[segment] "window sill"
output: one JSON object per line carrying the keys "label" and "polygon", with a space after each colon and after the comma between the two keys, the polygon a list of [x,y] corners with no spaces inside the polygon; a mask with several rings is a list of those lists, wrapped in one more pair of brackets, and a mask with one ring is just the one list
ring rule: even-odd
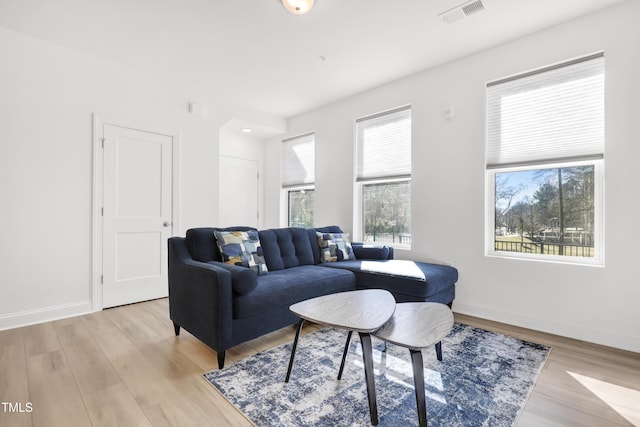
{"label": "window sill", "polygon": [[599,258],[587,258],[583,257],[559,256],[532,255],[523,253],[504,252],[496,251],[490,251],[485,255],[490,258],[496,258],[510,260],[530,261],[537,262],[572,265],[576,265],[590,267],[604,267],[604,261]]}

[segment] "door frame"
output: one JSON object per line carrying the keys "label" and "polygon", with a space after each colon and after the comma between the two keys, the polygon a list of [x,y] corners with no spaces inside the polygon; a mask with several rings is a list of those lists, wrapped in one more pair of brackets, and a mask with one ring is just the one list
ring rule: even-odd
{"label": "door frame", "polygon": [[93,132],[92,139],[93,149],[92,230],[92,271],[91,275],[92,289],[92,310],[95,312],[103,310],[103,300],[102,296],[103,286],[102,282],[103,268],[103,222],[102,209],[104,201],[104,154],[102,141],[104,137],[104,126],[108,125],[168,136],[173,139],[172,154],[172,235],[176,235],[180,228],[179,213],[180,200],[179,195],[179,158],[180,132],[147,126],[116,118],[106,118],[93,113]]}

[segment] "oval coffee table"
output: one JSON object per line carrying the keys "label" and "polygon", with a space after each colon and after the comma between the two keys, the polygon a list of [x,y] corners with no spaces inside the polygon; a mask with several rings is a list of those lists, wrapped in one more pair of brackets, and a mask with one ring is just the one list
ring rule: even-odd
{"label": "oval coffee table", "polygon": [[[350,336],[353,331],[358,332],[362,346],[366,385],[371,421],[373,425],[378,425],[378,418],[375,388],[372,350],[370,334],[380,329],[393,315],[397,304],[391,293],[385,290],[369,289],[332,294],[306,300],[290,306],[290,310],[301,318],[297,327],[285,382],[289,381],[293,365],[297,344],[302,327],[305,320],[320,324],[348,330]],[[344,365],[347,348],[345,346],[340,373]]]}
{"label": "oval coffee table", "polygon": [[422,427],[427,427],[423,360],[421,350],[436,344],[437,359],[442,361],[441,340],[446,337],[451,330],[454,323],[454,317],[448,306],[440,303],[422,302],[396,304],[395,312],[389,322],[372,335],[392,344],[408,348],[411,356],[419,424]]}

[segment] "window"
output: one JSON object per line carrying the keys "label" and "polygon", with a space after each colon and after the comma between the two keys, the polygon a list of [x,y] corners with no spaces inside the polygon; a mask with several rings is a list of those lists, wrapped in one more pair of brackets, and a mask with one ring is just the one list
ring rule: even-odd
{"label": "window", "polygon": [[314,188],[306,188],[308,189],[287,190],[288,204],[288,227],[302,227],[309,228],[314,226],[313,210],[314,202]]}
{"label": "window", "polygon": [[494,255],[602,265],[603,259],[602,234],[604,147],[604,54],[598,54],[487,84],[487,150],[486,163],[489,206],[487,230],[488,254]]}
{"label": "window", "polygon": [[407,106],[356,120],[357,188],[361,202],[360,221],[363,242],[382,242],[401,247],[409,247],[411,243],[411,107]]}
{"label": "window", "polygon": [[315,141],[314,134],[310,133],[284,140],[282,154],[282,184],[287,206],[287,222],[289,227],[313,227],[314,223],[313,214],[314,201]]}

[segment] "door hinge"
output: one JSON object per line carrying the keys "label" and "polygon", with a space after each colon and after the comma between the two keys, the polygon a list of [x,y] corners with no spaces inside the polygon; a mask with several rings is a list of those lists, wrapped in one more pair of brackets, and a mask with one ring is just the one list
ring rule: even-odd
{"label": "door hinge", "polygon": [[103,278],[104,280],[104,276],[102,274],[100,277],[100,283],[103,284],[104,283]]}
{"label": "door hinge", "polygon": [[104,216],[104,207],[101,207],[101,216]]}
{"label": "door hinge", "polygon": [[102,147],[104,150],[105,142],[105,138],[102,138],[101,141]]}

